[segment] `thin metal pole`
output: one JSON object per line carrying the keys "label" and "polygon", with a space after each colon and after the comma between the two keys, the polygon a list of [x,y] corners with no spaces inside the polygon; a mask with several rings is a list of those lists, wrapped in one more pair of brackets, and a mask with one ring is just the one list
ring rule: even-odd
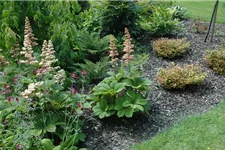
{"label": "thin metal pole", "polygon": [[[218,7],[218,3],[217,3],[214,15],[212,27],[212,31],[210,39],[210,42],[212,42],[215,28],[215,25],[217,13]],[[218,2],[219,2],[219,1],[218,0]]]}
{"label": "thin metal pole", "polygon": [[212,23],[214,16],[217,3],[218,5],[219,0],[217,0],[214,6],[213,14],[212,15],[209,27],[204,41],[205,43],[207,39],[211,28]]}

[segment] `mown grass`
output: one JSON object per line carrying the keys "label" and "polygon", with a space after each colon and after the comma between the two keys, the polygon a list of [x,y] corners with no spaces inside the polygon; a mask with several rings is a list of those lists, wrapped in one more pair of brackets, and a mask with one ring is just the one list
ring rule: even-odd
{"label": "mown grass", "polygon": [[133,148],[133,150],[224,150],[225,148],[225,101],[206,113],[199,116],[194,116],[182,121],[173,127],[166,131],[158,134],[149,141],[140,144],[136,144]]}
{"label": "mown grass", "polygon": [[[187,8],[187,13],[185,15],[186,18],[197,19],[199,19],[203,21],[207,21],[209,22],[211,18],[215,3],[216,0],[214,1],[180,1],[179,0],[174,4],[182,6]],[[216,22],[218,23],[225,24],[225,3],[224,1],[220,1],[219,4],[217,16],[217,18]]]}

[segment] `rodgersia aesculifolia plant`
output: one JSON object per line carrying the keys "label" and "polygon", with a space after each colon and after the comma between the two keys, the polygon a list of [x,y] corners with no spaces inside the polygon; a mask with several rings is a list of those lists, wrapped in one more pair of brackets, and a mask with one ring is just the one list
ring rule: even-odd
{"label": "rodgersia aesculifolia plant", "polygon": [[[141,73],[138,68],[138,66],[132,65],[131,62],[134,56],[132,55],[133,47],[128,29],[125,29],[125,33],[124,52],[123,58],[117,68],[110,72],[108,72],[109,76],[93,88],[92,92],[89,96],[88,99],[92,100],[94,105],[93,110],[95,115],[96,115],[100,118],[105,118],[111,116],[115,114],[119,117],[132,117],[134,113],[139,112],[147,112],[150,108],[150,104],[148,100],[147,101],[148,96],[150,81],[142,77]],[[116,60],[117,52],[115,52],[115,47],[114,40],[111,39],[110,44],[110,52],[111,62],[114,63],[116,62],[112,60]]]}

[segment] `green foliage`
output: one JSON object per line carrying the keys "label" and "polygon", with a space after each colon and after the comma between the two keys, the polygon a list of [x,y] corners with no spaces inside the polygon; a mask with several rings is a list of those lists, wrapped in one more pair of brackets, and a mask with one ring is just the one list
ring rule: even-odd
{"label": "green foliage", "polygon": [[154,12],[148,16],[141,16],[141,20],[139,22],[140,27],[144,30],[149,32],[151,35],[160,36],[167,36],[175,33],[181,30],[181,25],[178,19],[174,19],[173,16],[173,12],[171,12],[169,8],[165,6],[156,5],[152,8],[152,12]]}
{"label": "green foliage", "polygon": [[88,1],[78,1],[78,5],[79,4],[81,8],[81,12],[82,12],[86,10],[90,9],[90,2]]}
{"label": "green foliage", "polygon": [[160,56],[168,58],[173,58],[177,56],[179,56],[183,54],[189,50],[190,46],[190,42],[186,42],[186,39],[174,39],[162,38],[152,42],[154,43],[152,45],[154,50],[158,56]]}
{"label": "green foliage", "polygon": [[106,77],[106,72],[108,72],[109,68],[109,61],[108,57],[103,57],[99,62],[93,63],[92,61],[86,60],[85,59],[85,64],[77,64],[82,70],[86,70],[88,73],[86,77],[88,77],[86,78],[92,82],[90,83],[97,83],[102,80]]}
{"label": "green foliage", "polygon": [[75,58],[77,62],[81,62],[85,59],[92,60],[90,61],[97,62],[99,59],[100,61],[100,56],[104,56],[106,54],[107,56],[106,51],[108,50],[109,40],[109,36],[106,36],[102,38],[100,38],[99,33],[94,32],[90,33],[86,31],[78,31],[77,34],[77,39],[76,44],[77,42],[77,47],[74,48],[74,52],[76,53],[76,57]]}
{"label": "green foliage", "polygon": [[81,29],[92,32],[100,32],[101,30],[101,21],[100,17],[101,11],[99,11],[100,4],[99,2],[91,1],[90,2],[91,7],[87,10],[84,11],[80,13],[78,17],[80,24],[78,24],[79,29]]}
{"label": "green foliage", "polygon": [[116,36],[120,33],[123,33],[125,27],[127,27],[133,36],[138,35],[140,31],[140,30],[136,24],[139,17],[138,14],[138,8],[135,2],[131,1],[102,1],[100,7],[98,7],[101,11],[102,13],[100,14],[102,30],[101,33],[104,37],[104,35],[112,34]]}
{"label": "green foliage", "polygon": [[170,8],[171,13],[172,11],[173,17],[174,18],[183,19],[184,15],[187,11],[188,10],[184,7],[178,6],[174,6]]}
{"label": "green foliage", "polygon": [[147,79],[141,77],[140,74],[139,67],[130,64],[130,70],[124,66],[123,66],[119,69],[118,73],[110,72],[108,73],[109,77],[106,78],[101,82],[93,88],[93,94],[89,95],[88,99],[93,101],[94,105],[93,110],[95,115],[99,116],[99,118],[103,118],[111,116],[115,114],[116,113],[118,117],[132,117],[134,113],[139,111],[143,112],[147,112],[150,108],[149,103],[147,100],[149,89],[150,81]]}
{"label": "green foliage", "polygon": [[205,55],[205,60],[206,62],[213,70],[222,75],[225,75],[225,48],[221,48],[213,51],[209,50],[208,50]]}
{"label": "green foliage", "polygon": [[3,50],[11,48],[15,42],[15,35],[12,35],[12,32],[9,32],[9,28],[10,29],[18,31],[19,30],[19,26],[20,20],[19,21],[20,11],[20,5],[16,5],[15,2],[7,2],[1,1],[0,4],[0,11],[1,9],[0,18],[0,33],[1,31],[0,38],[0,46]]}
{"label": "green foliage", "polygon": [[184,65],[183,68],[177,65],[172,64],[173,65],[169,68],[167,68],[165,69],[161,68],[158,74],[157,75],[157,80],[164,88],[169,89],[183,89],[188,86],[193,85],[198,85],[202,83],[205,79],[207,75],[205,72],[201,72],[201,70],[200,66],[194,65]]}

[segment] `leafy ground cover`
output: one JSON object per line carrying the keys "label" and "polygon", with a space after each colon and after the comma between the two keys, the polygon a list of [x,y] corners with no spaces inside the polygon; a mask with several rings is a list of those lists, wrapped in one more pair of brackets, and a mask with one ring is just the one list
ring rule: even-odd
{"label": "leafy ground cover", "polygon": [[[212,14],[215,3],[215,1],[205,1],[201,0],[203,1],[177,1],[176,4],[181,6],[186,7],[186,8],[188,11],[185,15],[186,18],[197,19],[199,19],[203,21],[210,21]],[[219,4],[217,16],[217,23],[220,23],[225,24],[225,16],[224,18],[225,10],[225,2],[219,2]]]}
{"label": "leafy ground cover", "polygon": [[146,142],[135,147],[134,150],[174,150],[174,149],[178,150],[182,150],[187,149],[187,150],[196,149],[216,149],[220,150],[224,149],[225,145],[224,139],[225,137],[225,121],[224,123],[225,117],[225,102],[221,102],[221,104],[215,108],[204,114],[203,115],[191,117],[179,123],[167,131],[157,135],[149,142]]}

